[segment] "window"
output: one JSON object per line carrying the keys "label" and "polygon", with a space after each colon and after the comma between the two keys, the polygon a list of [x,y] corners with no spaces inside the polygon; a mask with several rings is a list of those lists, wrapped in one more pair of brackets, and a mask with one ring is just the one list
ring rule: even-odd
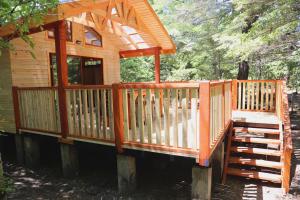
{"label": "window", "polygon": [[[103,60],[99,58],[90,58],[84,57],[67,55],[68,73],[68,80],[69,84],[73,84],[94,85],[102,85],[103,83]],[[51,84],[53,86],[57,86],[58,82],[57,77],[57,70],[56,55],[53,53],[50,54]]]}
{"label": "window", "polygon": [[[80,84],[81,82],[81,58],[76,56],[69,56],[68,54],[67,58],[68,70],[68,82],[71,84]],[[53,86],[57,86],[58,83],[57,78],[57,70],[56,55],[54,54],[50,54],[50,58],[51,74],[51,85]]]}
{"label": "window", "polygon": [[85,27],[85,44],[90,45],[101,47],[102,47],[102,36],[96,32],[93,28],[87,27]]}
{"label": "window", "polygon": [[[68,21],[64,21],[66,22],[67,30],[66,29],[67,41],[73,42],[72,41],[72,22]],[[48,38],[54,38],[55,36],[54,29],[50,29],[49,31],[48,29]]]}

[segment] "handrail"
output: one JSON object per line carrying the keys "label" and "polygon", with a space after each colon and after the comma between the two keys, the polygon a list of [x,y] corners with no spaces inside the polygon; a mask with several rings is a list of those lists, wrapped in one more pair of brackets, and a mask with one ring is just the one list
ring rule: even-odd
{"label": "handrail", "polygon": [[281,112],[280,112],[278,117],[282,120],[283,126],[283,132],[280,134],[283,134],[283,151],[282,158],[281,158],[283,163],[282,174],[282,186],[284,189],[286,194],[289,191],[291,175],[290,176],[291,162],[291,157],[293,149],[292,139],[291,132],[291,127],[289,113],[289,108],[287,91],[286,82],[282,80],[282,90],[281,94],[282,98],[281,105]]}

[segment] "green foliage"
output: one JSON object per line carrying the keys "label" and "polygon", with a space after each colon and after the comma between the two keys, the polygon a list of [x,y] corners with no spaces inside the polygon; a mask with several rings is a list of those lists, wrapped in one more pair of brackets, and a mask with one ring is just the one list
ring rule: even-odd
{"label": "green foliage", "polygon": [[[223,79],[236,78],[238,71],[238,63],[242,60],[248,61],[250,68],[250,73],[249,78],[254,79],[285,79],[289,80],[289,85],[293,87],[297,87],[297,73],[299,76],[300,40],[300,4],[299,0],[247,0],[219,1],[203,0],[199,1],[195,0],[151,0],[152,5],[177,45],[177,51],[176,55],[162,57],[162,64],[161,68],[162,80],[178,80]],[[145,68],[138,66],[139,70],[135,70],[133,65],[130,72],[140,72],[136,74],[131,73],[131,77],[136,77],[136,80],[131,78],[130,81],[138,81],[139,74],[145,74],[141,70],[150,70],[150,68]],[[126,70],[123,66],[127,65],[127,61],[122,61],[122,73],[126,75]],[[148,65],[147,60],[140,59]],[[122,74],[123,81],[127,81],[125,76],[124,78]]]}
{"label": "green foliage", "polygon": [[3,38],[0,37],[0,53],[2,48],[13,48],[9,42],[9,40],[15,36],[15,35],[19,35],[25,42],[29,44],[32,49],[34,45],[27,33],[29,32],[30,24],[41,25],[44,16],[52,9],[58,4],[58,0],[0,0],[0,26],[4,26],[8,24],[13,24],[15,27],[15,33],[7,37]]}

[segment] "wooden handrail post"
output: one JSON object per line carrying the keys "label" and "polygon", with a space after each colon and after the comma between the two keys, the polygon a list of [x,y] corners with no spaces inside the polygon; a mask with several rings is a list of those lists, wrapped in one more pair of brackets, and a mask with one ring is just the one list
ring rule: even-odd
{"label": "wooden handrail post", "polygon": [[67,137],[69,132],[68,121],[67,109],[66,100],[66,93],[65,88],[68,84],[68,67],[67,63],[66,42],[66,25],[65,21],[61,20],[63,21],[58,21],[58,23],[56,27],[55,28],[55,41],[56,59],[57,63],[58,79],[58,87],[59,109],[60,113],[61,133],[63,138]]}
{"label": "wooden handrail post", "polygon": [[[112,85],[113,97],[113,101],[114,119],[114,123],[115,139],[116,147],[118,152],[121,153],[123,152],[123,148],[122,147],[124,140],[124,129],[123,110],[123,106],[122,90],[119,86],[121,85],[119,84],[114,84]],[[128,105],[123,105],[125,106],[127,106]]]}
{"label": "wooden handrail post", "polygon": [[201,82],[199,88],[199,92],[200,104],[199,109],[200,107],[200,133],[199,140],[200,138],[199,153],[199,165],[205,166],[209,166],[210,146],[210,83],[211,82],[207,81],[205,82]]}
{"label": "wooden handrail post", "polygon": [[236,110],[237,108],[237,88],[238,90],[237,85],[238,84],[237,80],[232,80],[232,110]]}
{"label": "wooden handrail post", "polygon": [[16,133],[19,133],[19,130],[21,126],[20,121],[20,116],[19,103],[18,92],[17,87],[13,86],[12,89],[12,93],[14,108],[14,113],[15,123],[16,129]]}

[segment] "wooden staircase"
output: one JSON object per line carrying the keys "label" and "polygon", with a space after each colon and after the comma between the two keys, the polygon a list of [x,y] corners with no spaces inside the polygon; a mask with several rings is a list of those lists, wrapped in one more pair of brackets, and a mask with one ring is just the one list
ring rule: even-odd
{"label": "wooden staircase", "polygon": [[234,123],[232,131],[229,133],[227,145],[225,164],[223,175],[223,183],[225,183],[227,175],[245,177],[245,178],[256,179],[278,183],[282,183],[282,170],[283,164],[281,160],[282,150],[282,140],[280,134],[279,125],[262,124],[238,123]]}

